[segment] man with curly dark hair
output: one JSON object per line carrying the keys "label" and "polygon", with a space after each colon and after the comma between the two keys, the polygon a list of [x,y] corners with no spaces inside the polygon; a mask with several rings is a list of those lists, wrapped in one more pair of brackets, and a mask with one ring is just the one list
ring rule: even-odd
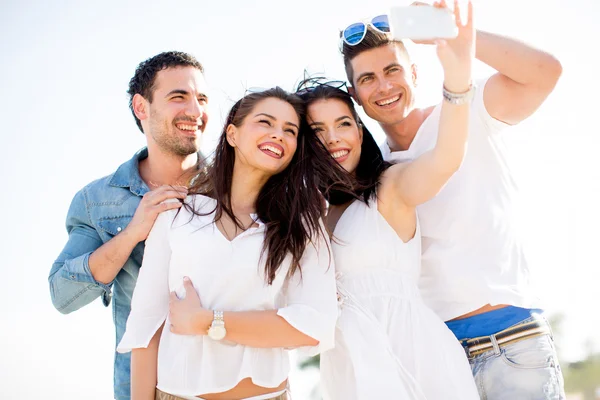
{"label": "man with curly dark hair", "polygon": [[[110,175],[91,182],[75,195],[66,218],[68,241],[52,267],[49,276],[50,291],[53,304],[60,313],[68,314],[101,297],[104,305],[108,306],[114,296],[113,307],[117,344],[122,338],[131,306],[131,299],[144,252],[144,242],[159,212],[180,207],[181,202],[165,200],[186,198],[187,192],[186,178],[194,173],[203,160],[199,152],[200,139],[208,121],[207,108],[208,98],[203,66],[192,56],[182,52],[170,51],[159,54],[140,63],[129,83],[129,105],[138,127],[146,137],[147,145]],[[114,389],[115,400],[130,399],[130,354],[115,354]]]}

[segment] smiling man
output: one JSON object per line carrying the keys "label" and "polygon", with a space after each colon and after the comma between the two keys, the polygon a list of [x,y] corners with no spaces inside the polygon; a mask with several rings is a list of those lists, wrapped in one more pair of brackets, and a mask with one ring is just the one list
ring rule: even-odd
{"label": "smiling man", "polygon": [[[481,397],[492,400],[533,398],[564,399],[562,379],[550,328],[529,285],[529,268],[524,254],[515,204],[516,187],[508,164],[502,131],[532,115],[553,90],[562,72],[561,64],[553,56],[516,40],[477,30],[476,35],[476,58],[495,69],[497,73],[477,83],[473,96],[444,97],[455,104],[468,98],[471,103],[468,150],[462,165],[436,197],[418,207],[422,236],[422,267],[420,287],[424,300],[447,324],[465,348]],[[402,42],[394,40],[389,33],[389,24],[378,21],[378,27],[364,25],[366,31],[360,40],[344,37],[343,52],[346,72],[355,99],[368,116],[378,121],[386,135],[382,150],[385,159],[394,162],[412,161],[435,146],[440,119],[440,105],[415,109],[415,92],[417,84],[417,70]]]}
{"label": "smiling man", "polygon": [[[50,291],[53,303],[57,310],[65,314],[75,311],[100,297],[106,307],[114,299],[112,308],[116,332],[116,344],[122,339],[131,306],[131,299],[144,252],[144,242],[159,212],[179,207],[181,202],[164,202],[170,199],[183,199],[187,194],[186,176],[192,176],[203,161],[199,153],[200,138],[208,120],[207,109],[208,96],[202,66],[193,56],[180,52],[164,52],[141,63],[129,83],[130,107],[138,127],[146,137],[147,145],[110,175],[92,182],[79,191],[72,201],[66,220],[68,241],[52,267],[49,275]],[[114,368],[114,391],[116,400],[130,399],[130,354],[116,354]]]}

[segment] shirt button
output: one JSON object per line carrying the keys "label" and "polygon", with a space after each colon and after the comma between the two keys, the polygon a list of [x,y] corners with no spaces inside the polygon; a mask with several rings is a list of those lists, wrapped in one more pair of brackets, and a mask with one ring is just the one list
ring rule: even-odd
{"label": "shirt button", "polygon": [[121,232],[122,230],[122,228],[121,227],[117,227],[117,232]]}

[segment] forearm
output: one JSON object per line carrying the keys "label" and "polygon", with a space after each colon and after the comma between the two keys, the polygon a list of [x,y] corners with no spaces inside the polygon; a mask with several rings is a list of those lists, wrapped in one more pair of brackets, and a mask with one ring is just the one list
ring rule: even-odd
{"label": "forearm", "polygon": [[157,365],[158,347],[162,330],[162,326],[155,334],[151,340],[147,348],[132,349],[131,364],[131,395],[132,400],[154,400],[157,381]]}
{"label": "forearm", "polygon": [[126,229],[101,246],[90,255],[89,260],[89,268],[92,275],[96,281],[106,284],[112,282],[127,261],[135,247],[140,242]]}
{"label": "forearm", "polygon": [[459,168],[464,158],[469,130],[469,112],[470,104],[466,103],[461,105],[455,105],[443,100],[438,131],[438,139],[435,147],[433,151],[434,165],[441,179],[445,181]]}
{"label": "forearm", "polygon": [[[259,311],[224,312],[224,319],[227,332],[225,339],[246,346],[261,348],[292,348],[306,346],[315,346],[320,343],[313,338],[301,332],[288,323],[286,320],[277,314],[277,310]],[[206,334],[212,320],[212,312],[209,312],[205,317],[200,319],[198,326],[198,331],[202,334]]]}
{"label": "forearm", "polygon": [[554,56],[517,40],[496,34],[478,30],[476,36],[476,58],[493,68],[501,74],[522,85],[543,86],[554,86],[562,70],[560,63]]}

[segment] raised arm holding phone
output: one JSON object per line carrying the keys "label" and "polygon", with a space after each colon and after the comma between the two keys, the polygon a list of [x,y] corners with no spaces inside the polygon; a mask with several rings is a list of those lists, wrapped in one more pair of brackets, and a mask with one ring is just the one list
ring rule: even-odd
{"label": "raised arm holding phone", "polygon": [[[497,71],[494,75],[476,82],[476,91],[470,106],[468,149],[461,167],[433,199],[417,207],[422,234],[422,265],[419,287],[424,300],[446,324],[465,349],[481,397],[489,399],[564,398],[563,381],[549,325],[542,315],[541,305],[529,286],[530,274],[522,243],[514,198],[517,192],[508,160],[502,131],[533,114],[552,91],[562,72],[561,64],[551,55],[517,40],[486,32],[475,30],[475,57]],[[379,123],[386,135],[386,140],[381,149],[385,159],[394,163],[411,162],[432,149],[440,138],[438,128],[442,122],[440,105],[418,108],[414,106],[418,79],[417,70],[400,38],[393,36],[394,26],[388,25],[388,30],[369,26],[360,42],[353,46],[345,44],[342,49],[346,71],[354,97],[368,115]],[[433,44],[432,40],[421,34],[414,37],[417,44]],[[413,7],[432,7],[416,2]],[[445,8],[445,4],[436,4],[436,8]]]}

